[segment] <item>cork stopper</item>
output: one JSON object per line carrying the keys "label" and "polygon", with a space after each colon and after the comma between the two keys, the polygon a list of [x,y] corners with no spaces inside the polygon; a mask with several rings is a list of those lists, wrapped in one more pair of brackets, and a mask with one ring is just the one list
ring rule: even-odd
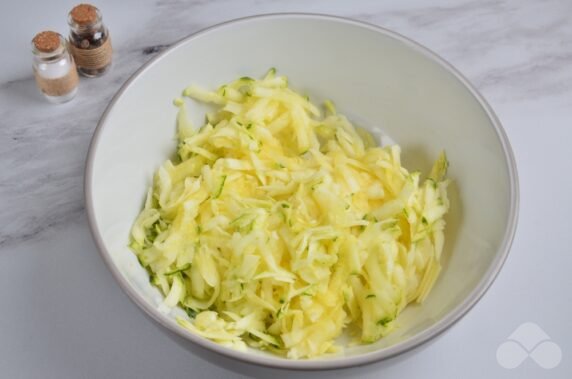
{"label": "cork stopper", "polygon": [[51,31],[44,31],[37,34],[32,41],[34,46],[38,51],[47,53],[55,51],[60,45],[60,36],[58,33]]}
{"label": "cork stopper", "polygon": [[97,22],[98,18],[98,9],[94,6],[90,4],[84,4],[80,4],[74,7],[70,12],[70,16],[71,20],[79,25],[88,25]]}

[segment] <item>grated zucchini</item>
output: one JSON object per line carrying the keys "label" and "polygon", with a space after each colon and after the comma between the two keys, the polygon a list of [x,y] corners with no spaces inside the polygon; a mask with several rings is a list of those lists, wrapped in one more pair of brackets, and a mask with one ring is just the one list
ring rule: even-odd
{"label": "grated zucchini", "polygon": [[133,224],[130,246],[165,296],[163,307],[180,306],[190,317],[177,319],[180,325],[204,337],[229,347],[243,350],[248,345],[296,359],[314,357],[341,350],[334,341],[350,323],[358,328],[361,343],[373,342],[395,329],[398,315],[408,303],[426,299],[441,270],[440,257],[444,242],[444,216],[449,208],[446,173],[448,162],[444,152],[440,155],[429,177],[422,181],[418,172],[409,172],[402,166],[399,146],[378,147],[370,133],[355,127],[327,100],[324,113],[305,97],[288,88],[288,80],[271,68],[261,80],[244,77],[211,91],[193,85],[186,88],[183,95],[199,101],[215,104],[216,110],[208,114],[206,124],[197,130],[188,120],[188,112],[184,99],[178,98],[178,162],[167,161],[158,169],[143,209]]}

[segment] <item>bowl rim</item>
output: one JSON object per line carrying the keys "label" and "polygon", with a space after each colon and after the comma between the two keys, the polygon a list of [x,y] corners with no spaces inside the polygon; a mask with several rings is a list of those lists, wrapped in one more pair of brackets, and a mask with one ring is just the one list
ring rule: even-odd
{"label": "bowl rim", "polygon": [[[515,158],[507,136],[498,118],[488,103],[475,87],[454,66],[431,50],[417,42],[391,30],[370,23],[343,17],[317,13],[295,12],[285,12],[254,15],[225,21],[200,30],[185,37],[174,43],[138,68],[120,88],[110,101],[97,124],[90,143],[85,165],[84,186],[84,197],[89,227],[99,252],[117,282],[131,300],[161,326],[207,350],[240,361],[275,368],[301,370],[325,370],[358,366],[384,360],[409,351],[435,338],[460,320],[482,297],[497,277],[507,257],[515,235],[518,220],[519,206],[519,184]],[[439,321],[408,339],[391,346],[375,351],[353,356],[344,356],[326,359],[292,360],[283,358],[246,353],[227,348],[184,329],[150,304],[133,288],[129,284],[115,265],[111,256],[104,243],[96,222],[93,202],[92,183],[94,161],[101,134],[110,111],[118,100],[134,81],[150,67],[172,51],[191,40],[215,30],[229,26],[258,20],[283,19],[296,18],[322,20],[351,25],[377,32],[399,41],[440,65],[456,78],[472,95],[486,113],[495,131],[503,151],[509,179],[509,210],[508,221],[502,241],[488,270],[468,296]]]}

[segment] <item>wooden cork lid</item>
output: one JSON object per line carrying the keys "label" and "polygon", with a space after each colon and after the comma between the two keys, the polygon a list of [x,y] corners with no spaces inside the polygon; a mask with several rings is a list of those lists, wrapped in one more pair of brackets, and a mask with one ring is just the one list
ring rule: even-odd
{"label": "wooden cork lid", "polygon": [[49,53],[47,52],[52,52],[56,50],[60,45],[60,36],[58,33],[51,31],[44,31],[37,34],[32,41],[35,48],[39,51]]}
{"label": "wooden cork lid", "polygon": [[94,6],[90,4],[79,4],[73,8],[70,12],[70,16],[71,20],[79,25],[86,25],[91,24],[97,22],[98,18],[98,9]]}

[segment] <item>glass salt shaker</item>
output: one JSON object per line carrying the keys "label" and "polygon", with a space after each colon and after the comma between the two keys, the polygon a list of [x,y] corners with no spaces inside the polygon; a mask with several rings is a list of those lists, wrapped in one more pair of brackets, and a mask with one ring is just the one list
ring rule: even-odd
{"label": "glass salt shaker", "polygon": [[112,53],[111,41],[107,27],[103,24],[101,14],[98,8],[89,4],[79,4],[70,11],[68,17],[68,23],[70,27],[69,41],[70,45],[70,49],[77,65],[79,73],[87,77],[96,77],[104,74],[111,67]]}
{"label": "glass salt shaker", "polygon": [[77,92],[78,84],[79,80],[74,61],[68,50],[65,39],[58,33],[51,31],[44,31],[36,35],[32,41],[33,63],[33,70],[37,85],[48,101],[55,103],[63,103],[72,100]]}

